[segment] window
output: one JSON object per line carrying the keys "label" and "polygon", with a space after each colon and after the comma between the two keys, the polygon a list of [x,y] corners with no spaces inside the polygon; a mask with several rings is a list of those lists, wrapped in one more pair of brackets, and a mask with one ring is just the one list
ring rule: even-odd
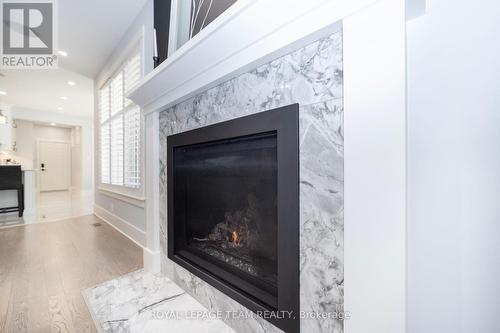
{"label": "window", "polygon": [[125,97],[127,92],[139,82],[141,75],[141,60],[140,53],[136,52],[123,65],[99,91],[100,146],[100,179],[102,184],[106,184],[134,189],[138,189],[141,185],[140,168],[140,161],[141,121],[140,108],[131,101]]}

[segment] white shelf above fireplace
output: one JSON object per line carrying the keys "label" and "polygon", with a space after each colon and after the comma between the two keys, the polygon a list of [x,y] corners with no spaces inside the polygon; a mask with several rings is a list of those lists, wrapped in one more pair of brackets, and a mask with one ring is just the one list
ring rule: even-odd
{"label": "white shelf above fireplace", "polygon": [[137,87],[130,92],[128,97],[141,107],[145,114],[162,110],[211,87],[294,50],[329,34],[337,28],[343,18],[376,1],[371,0],[240,0],[185,44],[155,69],[143,78]]}

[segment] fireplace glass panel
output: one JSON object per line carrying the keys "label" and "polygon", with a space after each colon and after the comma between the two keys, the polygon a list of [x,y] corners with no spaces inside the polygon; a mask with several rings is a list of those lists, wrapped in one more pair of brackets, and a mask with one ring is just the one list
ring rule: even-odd
{"label": "fireplace glass panel", "polygon": [[175,251],[187,253],[200,264],[206,261],[221,269],[215,269],[209,272],[231,283],[231,276],[236,276],[246,282],[235,286],[251,294],[253,287],[272,295],[277,295],[277,132],[270,132],[206,143],[175,147],[173,152],[174,174],[174,193]]}

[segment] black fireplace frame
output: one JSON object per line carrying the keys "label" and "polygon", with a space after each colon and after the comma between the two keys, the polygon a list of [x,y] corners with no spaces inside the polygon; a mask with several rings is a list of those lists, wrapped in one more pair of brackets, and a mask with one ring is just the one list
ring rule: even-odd
{"label": "black fireplace frame", "polygon": [[292,104],[286,106],[176,134],[167,137],[167,178],[168,236],[175,235],[174,210],[174,148],[190,145],[210,142],[270,132],[277,132],[277,183],[278,199],[277,203],[278,229],[278,261],[277,306],[270,306],[235,286],[214,275],[194,261],[193,257],[181,251],[176,251],[174,241],[168,241],[168,258],[181,266],[249,309],[259,314],[270,311],[276,314],[284,314],[279,311],[292,311],[292,317],[278,316],[265,319],[286,332],[295,333],[300,331],[299,312],[300,303],[299,270],[299,104]]}

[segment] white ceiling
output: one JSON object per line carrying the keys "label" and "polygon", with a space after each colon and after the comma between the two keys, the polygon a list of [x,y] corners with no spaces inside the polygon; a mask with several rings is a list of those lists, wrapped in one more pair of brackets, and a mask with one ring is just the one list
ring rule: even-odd
{"label": "white ceiling", "polygon": [[59,65],[69,70],[94,78],[102,67],[126,31],[145,4],[147,0],[58,0],[59,49],[68,52],[68,57],[64,58],[60,57]]}
{"label": "white ceiling", "polygon": [[[4,91],[8,94],[0,97],[0,101],[15,107],[26,108],[43,111],[57,112],[75,116],[93,116],[93,80],[102,68],[126,31],[148,0],[59,0],[58,5],[58,31],[59,49],[68,53],[67,57],[59,57],[59,69],[53,70],[1,70],[5,77],[0,76],[0,91]],[[73,86],[68,85],[67,81],[73,81],[77,84]],[[67,96],[67,101],[59,98],[63,96]],[[64,110],[57,110],[60,106]]]}
{"label": "white ceiling", "polygon": [[[1,71],[6,76],[0,77],[0,90],[7,92],[6,96],[0,96],[2,102],[14,107],[25,108],[42,111],[47,111],[68,114],[66,115],[85,117],[91,116],[93,112],[93,81],[87,77],[61,68],[52,70],[15,70]],[[72,87],[66,82],[72,81],[76,84]],[[67,100],[60,99],[67,96]],[[57,109],[62,106],[62,110]]]}

